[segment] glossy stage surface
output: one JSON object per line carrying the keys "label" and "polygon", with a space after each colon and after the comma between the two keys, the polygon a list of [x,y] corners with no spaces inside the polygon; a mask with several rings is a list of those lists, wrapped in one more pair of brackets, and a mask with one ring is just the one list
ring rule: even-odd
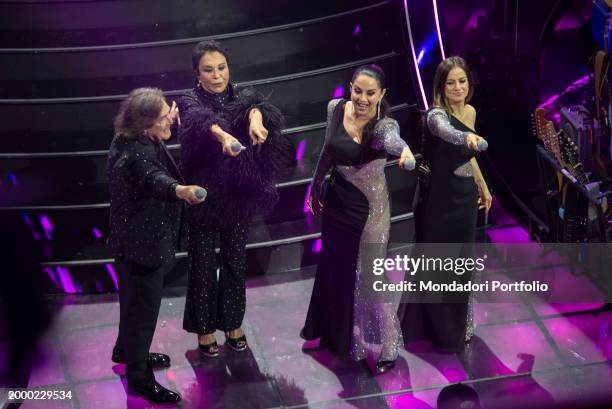
{"label": "glossy stage surface", "polygon": [[[401,354],[394,369],[382,375],[375,374],[375,356],[361,362],[338,358],[317,347],[317,341],[304,343],[298,335],[304,320],[313,282],[313,267],[305,270],[252,278],[247,281],[247,313],[243,327],[251,347],[245,352],[235,352],[223,344],[223,333],[216,333],[221,346],[220,356],[212,359],[198,356],[196,336],[182,331],[183,289],[169,289],[163,299],[152,350],[171,355],[172,367],[156,372],[157,381],[183,395],[182,408],[343,408],[377,409],[382,408],[506,408],[591,407],[596,404],[612,408],[612,311],[594,312],[602,305],[574,304],[553,305],[528,297],[518,297],[515,303],[475,304],[476,334],[461,355],[438,353],[425,341],[408,344]],[[28,401],[21,408],[143,408],[152,406],[142,399],[126,395],[123,366],[110,361],[111,351],[117,332],[119,309],[117,295],[63,296],[51,299],[59,308],[52,328],[41,341],[28,387],[44,387],[73,391],[72,401],[40,402]],[[509,221],[483,233],[492,242],[528,241],[525,230]],[[6,340],[1,338],[0,346],[6,346]]]}

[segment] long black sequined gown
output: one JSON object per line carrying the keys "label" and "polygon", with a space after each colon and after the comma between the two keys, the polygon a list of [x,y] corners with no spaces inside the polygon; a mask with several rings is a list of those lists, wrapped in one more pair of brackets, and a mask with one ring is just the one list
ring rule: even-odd
{"label": "long black sequined gown", "polygon": [[[426,123],[423,155],[430,169],[429,178],[420,180],[414,207],[416,242],[416,249],[422,248],[418,243],[463,243],[458,249],[457,257],[473,257],[474,249],[478,191],[473,177],[470,159],[476,155],[476,151],[469,149],[465,144],[465,136],[473,131],[453,116],[449,116],[441,108],[434,108],[426,113]],[[399,310],[403,335],[406,342],[421,339],[430,340],[438,349],[450,352],[458,352],[463,349],[468,318],[468,307],[469,293],[459,296],[442,296],[453,301],[444,303],[402,303]],[[467,272],[459,278],[462,282],[471,279]],[[434,247],[428,246],[429,251]]]}
{"label": "long black sequined gown", "polygon": [[328,106],[328,124],[326,138],[311,189],[319,196],[326,173],[332,168],[331,180],[324,196],[322,219],[322,244],[320,258],[302,337],[308,340],[319,338],[336,355],[351,356],[354,360],[364,359],[367,350],[381,348],[380,359],[395,359],[401,340],[397,315],[397,303],[371,291],[374,275],[367,269],[368,259],[376,255],[384,257],[389,236],[390,218],[389,198],[384,170],[387,153],[399,156],[407,144],[399,137],[399,126],[395,120],[388,118],[380,119],[375,126],[371,144],[357,144],[347,133],[343,125],[345,100],[331,100]]}

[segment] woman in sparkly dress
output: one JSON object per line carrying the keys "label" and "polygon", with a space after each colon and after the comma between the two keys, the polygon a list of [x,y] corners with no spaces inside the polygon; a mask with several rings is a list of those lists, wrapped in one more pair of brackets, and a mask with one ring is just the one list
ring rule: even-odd
{"label": "woman in sparkly dress", "polygon": [[[473,93],[472,77],[465,61],[459,57],[449,57],[438,65],[434,79],[434,105],[425,115],[423,157],[428,173],[420,178],[415,207],[415,226],[417,249],[419,243],[458,243],[453,248],[459,258],[471,258],[474,254],[475,230],[478,206],[488,211],[493,200],[475,158],[479,150],[478,145],[482,138],[474,133],[476,110],[468,103]],[[471,322],[471,311],[468,307],[469,294],[457,295],[443,294],[440,302],[402,304],[400,310],[403,334],[406,341],[424,338],[430,340],[437,349],[448,352],[459,352],[474,331]],[[440,246],[427,246],[427,251],[442,251]],[[464,282],[470,279],[470,274],[454,277]]]}
{"label": "woman in sparkly dress", "polygon": [[[322,214],[322,244],[320,260],[305,324],[301,334],[304,339],[313,340],[319,337],[321,345],[338,355],[349,355],[356,360],[365,358],[367,351],[379,346],[377,367],[379,372],[384,372],[393,367],[401,340],[397,315],[397,304],[372,291],[373,280],[378,278],[372,274],[372,258],[385,257],[390,225],[389,197],[384,170],[388,153],[400,157],[400,167],[414,168],[414,157],[406,143],[401,139],[397,122],[387,116],[387,104],[385,100],[385,74],[376,64],[358,67],[352,78],[350,100],[335,99],[329,102],[327,112],[327,128],[324,144],[310,190],[309,206],[314,214]],[[330,182],[324,187],[326,175],[332,169]]]}
{"label": "woman in sparkly dress", "polygon": [[[179,131],[181,146],[181,168],[186,179],[206,186],[209,193],[206,202],[188,209],[189,250],[190,266],[183,326],[186,331],[198,334],[199,351],[208,358],[220,355],[214,333],[217,329],[225,332],[228,346],[240,352],[247,348],[247,341],[241,327],[246,308],[245,291],[246,245],[250,221],[253,215],[270,211],[279,199],[274,183],[279,169],[292,161],[291,143],[281,134],[282,113],[252,88],[238,89],[229,82],[230,76],[228,54],[216,40],[198,43],[193,51],[192,62],[198,85],[182,97],[180,103],[183,126]],[[220,256],[215,255],[217,238],[220,244]]]}

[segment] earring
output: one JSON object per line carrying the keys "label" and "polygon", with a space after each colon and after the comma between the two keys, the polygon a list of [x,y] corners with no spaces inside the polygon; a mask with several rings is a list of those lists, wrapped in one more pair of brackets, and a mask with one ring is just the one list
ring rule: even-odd
{"label": "earring", "polygon": [[377,120],[380,120],[380,115],[381,117],[380,111],[381,105],[381,101],[379,100],[377,104]]}

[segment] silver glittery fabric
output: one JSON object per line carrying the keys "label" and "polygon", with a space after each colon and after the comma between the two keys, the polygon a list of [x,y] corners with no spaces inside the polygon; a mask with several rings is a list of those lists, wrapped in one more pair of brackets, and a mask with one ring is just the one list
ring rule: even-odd
{"label": "silver glittery fabric", "polygon": [[[468,343],[475,334],[474,309],[474,294],[470,293],[468,304],[466,324],[466,332],[465,339]],[[478,284],[482,282],[482,272],[474,271],[472,275],[472,282],[476,283]]]}
{"label": "silver glittery fabric", "polygon": [[398,354],[399,346],[403,344],[397,313],[399,298],[391,300],[389,295],[373,291],[372,287],[373,281],[380,279],[366,266],[372,266],[371,258],[385,258],[389,236],[390,220],[390,212],[387,186],[384,171],[386,159],[377,159],[360,166],[337,166],[336,168],[344,178],[360,190],[366,197],[369,203],[369,214],[360,239],[355,285],[351,355],[353,359],[358,360],[365,358],[367,350],[376,350],[378,345],[382,346],[378,360],[395,360]]}
{"label": "silver glittery fabric", "polygon": [[[461,131],[452,126],[450,119],[446,111],[441,108],[432,108],[427,114],[426,123],[431,133],[439,137],[445,141],[457,145],[465,145],[465,139],[469,132]],[[470,162],[468,160],[467,162],[458,167],[453,173],[458,176],[465,177],[473,177],[473,170]]]}
{"label": "silver glittery fabric", "polygon": [[473,336],[475,332],[474,316],[473,305],[474,301],[473,300],[473,294],[470,294],[468,304],[466,323],[466,327],[465,342],[469,342]]}
{"label": "silver glittery fabric", "polygon": [[405,141],[400,138],[400,129],[397,121],[391,118],[383,118],[377,122],[374,128],[372,144],[372,148],[379,150],[384,150],[388,153],[395,156],[400,156],[404,148],[408,147]]}

